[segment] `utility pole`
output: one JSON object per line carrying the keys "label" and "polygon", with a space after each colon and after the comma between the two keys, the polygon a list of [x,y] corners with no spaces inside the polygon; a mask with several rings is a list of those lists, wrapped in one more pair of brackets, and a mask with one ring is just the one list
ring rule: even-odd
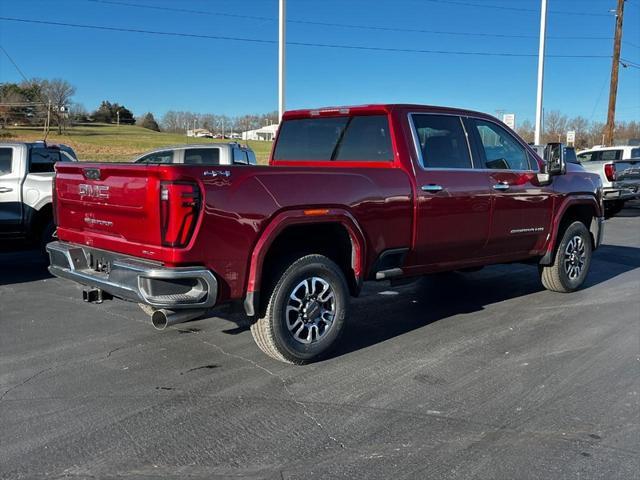
{"label": "utility pole", "polygon": [[618,78],[620,59],[623,20],[624,6],[624,0],[618,0],[616,15],[616,23],[612,64],[609,100],[607,122],[605,127],[604,144],[608,146],[613,145],[615,124],[615,113],[618,84]]}
{"label": "utility pole", "polygon": [[286,0],[279,0],[279,33],[278,56],[278,109],[279,115],[278,120],[281,121],[285,108],[285,53],[286,39],[285,35],[286,25]]}
{"label": "utility pole", "polygon": [[544,66],[545,47],[546,27],[547,5],[547,0],[541,0],[541,19],[539,39],[539,48],[538,69],[537,88],[536,115],[534,141],[535,145],[540,145],[541,142],[543,115],[542,105],[543,101],[543,88]]}
{"label": "utility pole", "polygon": [[117,127],[119,127],[120,123],[120,111],[118,110],[116,111],[117,121]]}

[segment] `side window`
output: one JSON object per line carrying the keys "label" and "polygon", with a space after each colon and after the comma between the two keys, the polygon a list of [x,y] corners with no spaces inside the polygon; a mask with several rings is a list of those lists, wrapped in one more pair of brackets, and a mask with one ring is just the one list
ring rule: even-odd
{"label": "side window", "polygon": [[13,148],[0,148],[0,176],[5,175],[12,172],[12,158]]}
{"label": "side window", "polygon": [[256,165],[257,163],[256,157],[254,152],[251,150],[247,150],[248,160],[249,164],[252,165]]}
{"label": "side window", "polygon": [[352,117],[347,126],[343,136],[333,156],[336,161],[392,161],[393,157],[388,120],[386,115],[373,115],[371,116],[358,116]]}
{"label": "side window", "polygon": [[640,148],[635,148],[631,149],[631,154],[630,158],[640,158]]}
{"label": "side window", "polygon": [[611,150],[605,150],[601,151],[601,158],[599,158],[603,161],[607,161],[620,160],[622,157],[622,150],[617,149],[613,149]]}
{"label": "side window", "polygon": [[196,164],[219,165],[220,161],[220,150],[217,148],[204,148],[200,149],[189,149],[185,150],[184,161],[185,164]]}
{"label": "side window", "polygon": [[495,169],[522,170],[531,170],[525,149],[514,137],[503,128],[496,124],[478,119],[473,119],[472,123],[475,127],[482,146],[482,151],[485,158],[483,159],[484,165],[480,165],[480,168]]}
{"label": "side window", "polygon": [[155,152],[151,154],[145,156],[136,161],[136,163],[165,163],[165,164],[173,162],[173,151],[166,151],[162,152]]}
{"label": "side window", "polygon": [[423,114],[414,114],[412,119],[423,161],[423,168],[445,168],[452,169],[472,167],[466,136],[459,117],[454,116]]}
{"label": "side window", "polygon": [[241,148],[234,148],[232,149],[233,153],[233,163],[236,164],[247,164],[248,162],[247,155],[245,151],[240,149]]}
{"label": "side window", "polygon": [[592,161],[594,160],[594,153],[596,152],[585,152],[578,155],[577,156],[578,161],[581,163]]}
{"label": "side window", "polygon": [[29,173],[45,173],[54,172],[54,164],[60,160],[60,152],[49,150],[45,148],[34,148],[30,150]]}

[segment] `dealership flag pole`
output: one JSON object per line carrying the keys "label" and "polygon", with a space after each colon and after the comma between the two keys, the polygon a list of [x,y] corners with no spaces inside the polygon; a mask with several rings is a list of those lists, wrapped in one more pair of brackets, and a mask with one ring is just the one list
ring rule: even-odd
{"label": "dealership flag pole", "polygon": [[536,112],[535,131],[535,135],[534,142],[536,146],[541,144],[543,113],[542,107],[543,95],[544,58],[545,52],[546,23],[547,7],[547,0],[541,0],[541,22],[540,27],[539,50],[538,67],[537,90]]}
{"label": "dealership flag pole", "polygon": [[278,58],[278,97],[279,95],[278,105],[279,121],[281,121],[285,107],[285,45],[286,41],[285,39],[286,17],[285,19],[286,11],[285,0],[279,0],[279,35]]}

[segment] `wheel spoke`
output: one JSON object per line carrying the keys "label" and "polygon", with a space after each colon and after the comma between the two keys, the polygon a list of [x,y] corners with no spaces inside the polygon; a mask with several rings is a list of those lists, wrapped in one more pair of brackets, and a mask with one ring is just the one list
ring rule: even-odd
{"label": "wheel spoke", "polygon": [[331,284],[322,277],[313,276],[304,279],[294,287],[290,293],[285,310],[285,321],[288,329],[295,340],[304,344],[309,344],[321,340],[332,328],[336,313],[336,305],[335,294]]}

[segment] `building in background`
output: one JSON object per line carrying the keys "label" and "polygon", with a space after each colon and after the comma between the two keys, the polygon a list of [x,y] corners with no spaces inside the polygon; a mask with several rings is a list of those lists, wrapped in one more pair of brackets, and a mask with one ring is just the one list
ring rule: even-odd
{"label": "building in background", "polygon": [[242,132],[242,140],[252,140],[269,141],[273,141],[275,137],[279,124],[273,124],[258,129],[250,130]]}

